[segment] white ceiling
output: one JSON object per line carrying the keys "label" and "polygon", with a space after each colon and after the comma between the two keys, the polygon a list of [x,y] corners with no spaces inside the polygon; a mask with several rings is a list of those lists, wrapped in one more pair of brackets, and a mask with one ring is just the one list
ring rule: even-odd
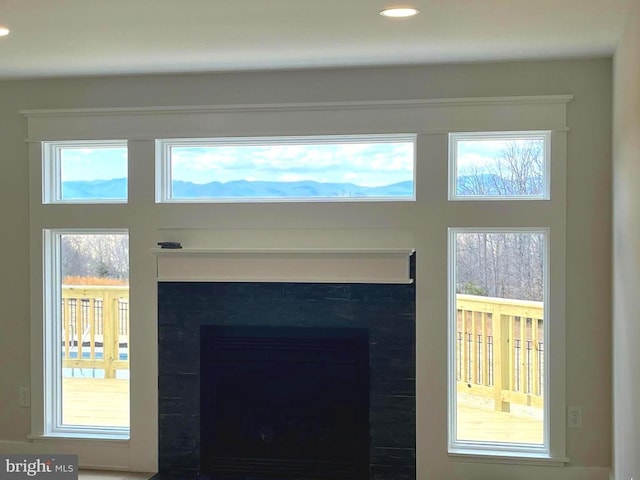
{"label": "white ceiling", "polygon": [[8,37],[0,38],[0,78],[179,72],[196,72],[340,66],[381,65],[604,56],[611,55],[621,34],[632,0],[399,0],[401,4],[412,4],[422,10],[419,16],[403,20],[382,18],[377,12],[392,0],[0,0],[0,21],[13,31]]}

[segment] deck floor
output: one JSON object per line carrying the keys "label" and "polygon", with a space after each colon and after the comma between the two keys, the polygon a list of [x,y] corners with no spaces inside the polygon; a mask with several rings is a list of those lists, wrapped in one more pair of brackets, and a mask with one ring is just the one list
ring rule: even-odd
{"label": "deck floor", "polygon": [[[65,424],[127,426],[129,423],[129,381],[120,379],[74,378],[65,378],[63,382],[63,420]],[[541,419],[538,411],[524,407],[514,409],[513,413],[497,412],[489,406],[462,399],[458,409],[458,439],[483,441],[481,440],[523,443],[542,443],[543,436]]]}
{"label": "deck floor", "polygon": [[76,425],[129,426],[129,380],[121,379],[79,378],[63,378],[63,423]]}

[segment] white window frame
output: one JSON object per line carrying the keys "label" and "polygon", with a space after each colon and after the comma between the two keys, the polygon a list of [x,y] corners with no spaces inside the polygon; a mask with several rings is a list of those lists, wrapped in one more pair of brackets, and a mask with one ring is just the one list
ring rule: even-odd
{"label": "white window frame", "polygon": [[87,426],[79,425],[63,425],[62,418],[63,399],[62,394],[62,350],[60,334],[62,330],[61,291],[62,282],[61,261],[61,235],[129,234],[128,229],[107,229],[68,228],[64,229],[44,229],[42,238],[43,252],[43,345],[44,389],[47,394],[44,398],[44,436],[89,438],[100,439],[128,439],[130,435],[130,427]]}
{"label": "white window frame", "polygon": [[62,151],[66,149],[74,148],[78,149],[85,148],[89,149],[110,148],[118,147],[127,149],[127,141],[123,140],[80,140],[76,141],[51,141],[43,142],[42,169],[43,176],[42,181],[42,204],[122,204],[128,202],[128,195],[123,199],[62,199],[62,182],[61,173]]}
{"label": "white window frame", "polygon": [[[550,200],[551,170],[551,132],[547,130],[539,131],[520,131],[498,132],[451,132],[449,135],[449,149],[448,200],[453,201],[523,201]],[[544,141],[544,189],[541,195],[461,195],[456,193],[457,185],[458,143],[467,140],[520,140],[528,138],[542,138]]]}
{"label": "white window frame", "polygon": [[[312,136],[232,137],[180,139],[156,139],[156,203],[246,203],[297,202],[302,203],[325,202],[413,202],[416,198],[416,168],[417,134],[412,133],[404,134],[373,134],[351,135],[318,135]],[[413,146],[413,194],[408,197],[294,197],[289,198],[267,197],[237,198],[210,198],[176,199],[171,196],[172,181],[171,172],[171,147],[240,146],[285,145],[318,144],[388,143],[395,142],[411,142]]]}
{"label": "white window frame", "polygon": [[[460,227],[448,229],[448,424],[449,452],[457,454],[506,456],[528,456],[545,458],[552,458],[552,450],[550,444],[550,406],[555,397],[551,388],[551,376],[555,374],[549,368],[550,331],[555,320],[550,312],[550,276],[549,272],[550,228],[546,227],[540,228],[533,227],[523,228],[513,227],[491,228],[480,227],[476,228]],[[544,235],[543,270],[543,312],[544,316],[543,329],[543,336],[545,355],[543,366],[544,393],[543,400],[543,441],[541,445],[531,444],[460,440],[456,439],[457,427],[457,381],[456,374],[457,308],[456,303],[457,235],[462,233],[475,234],[520,234],[534,233]]]}

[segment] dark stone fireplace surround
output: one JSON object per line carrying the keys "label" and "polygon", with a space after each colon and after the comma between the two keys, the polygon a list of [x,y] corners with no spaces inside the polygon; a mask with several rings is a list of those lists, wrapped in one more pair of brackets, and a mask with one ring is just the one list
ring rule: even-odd
{"label": "dark stone fireplace surround", "polygon": [[371,480],[415,480],[415,284],[244,283],[228,282],[158,282],[159,441],[159,473],[155,478],[197,478],[200,462],[200,325],[236,326],[293,326],[297,327],[366,328],[369,334],[369,452],[369,475]]}

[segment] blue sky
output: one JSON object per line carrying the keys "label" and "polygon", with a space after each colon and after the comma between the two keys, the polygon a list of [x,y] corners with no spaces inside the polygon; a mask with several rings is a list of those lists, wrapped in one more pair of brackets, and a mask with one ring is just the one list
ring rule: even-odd
{"label": "blue sky", "polygon": [[[177,146],[172,149],[172,179],[202,184],[214,181],[226,182],[236,180],[255,180],[285,182],[301,180],[312,180],[324,182],[352,183],[365,186],[378,186],[413,180],[414,158],[414,144],[409,141],[395,141],[384,143],[323,143],[312,145],[286,143],[282,144],[263,145]],[[107,179],[120,178],[127,176],[126,148],[64,148],[61,159],[62,181]]]}
{"label": "blue sky", "polygon": [[525,144],[533,140],[538,142],[539,138],[513,138],[491,139],[465,139],[457,142],[458,153],[457,158],[457,172],[460,176],[486,173],[491,165],[495,165],[497,160],[502,152],[509,143]]}
{"label": "blue sky", "polygon": [[458,174],[463,174],[471,173],[477,169],[481,171],[487,167],[504,147],[506,142],[502,140],[462,140],[457,143],[458,150],[457,163]]}
{"label": "blue sky", "polygon": [[101,147],[99,148],[63,148],[61,154],[61,179],[63,182],[68,181],[106,179],[122,178],[127,177],[127,149],[124,147]]}
{"label": "blue sky", "polygon": [[[414,144],[410,141],[393,140],[386,143],[375,142],[363,143],[320,143],[315,145],[290,143],[257,145],[177,146],[172,148],[172,179],[202,184],[214,181],[253,180],[288,182],[302,180],[313,180],[321,182],[351,183],[363,186],[380,186],[413,180],[414,156]],[[127,152],[125,147],[101,147],[95,148],[63,148],[61,160],[62,181],[108,179],[127,177]],[[510,139],[471,140],[467,139],[458,142],[458,175],[465,175],[485,171]]]}

